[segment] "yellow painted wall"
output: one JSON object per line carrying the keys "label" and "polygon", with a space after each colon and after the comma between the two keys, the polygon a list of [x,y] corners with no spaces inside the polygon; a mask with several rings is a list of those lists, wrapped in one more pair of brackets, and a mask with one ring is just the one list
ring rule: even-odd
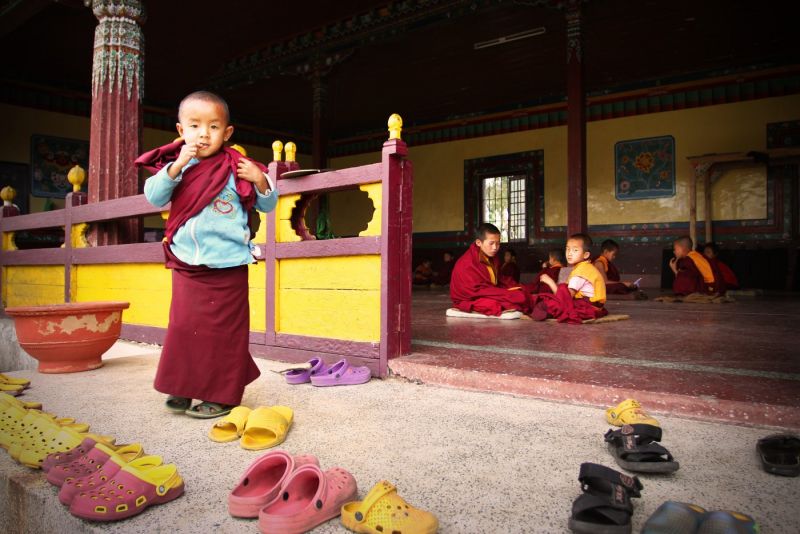
{"label": "yellow painted wall", "polygon": [[8,266],[4,268],[3,291],[3,300],[6,306],[10,307],[17,306],[31,306],[51,304],[64,302],[64,266]]}
{"label": "yellow painted wall", "polygon": [[[590,122],[587,128],[588,221],[591,225],[683,221],[688,220],[687,182],[692,169],[686,157],[715,152],[730,152],[766,149],[766,123],[800,118],[800,94],[744,102]],[[409,148],[409,156],[414,165],[414,182],[413,227],[415,232],[463,230],[463,174],[464,160],[530,150],[544,149],[545,181],[545,225],[550,226],[566,225],[567,136],[566,127],[556,127]],[[617,201],[614,194],[614,145],[619,141],[671,134],[676,139],[676,197],[648,200]],[[742,172],[737,177],[725,176],[714,187],[714,217],[718,219],[739,218],[761,218],[765,212],[766,196],[764,176],[756,172]],[[377,152],[337,158],[330,161],[333,169],[378,162],[381,155]],[[702,204],[698,210],[698,218],[704,218]]]}
{"label": "yellow painted wall", "polygon": [[381,272],[379,255],[291,259],[279,260],[278,265],[279,290],[276,296],[276,331],[283,333],[358,341],[380,342],[380,282]]}
{"label": "yellow painted wall", "polygon": [[123,312],[123,323],[162,327],[166,327],[168,323],[171,294],[171,272],[161,263],[145,264],[76,265],[72,267],[76,272],[75,302],[96,301],[130,301],[130,308]]}

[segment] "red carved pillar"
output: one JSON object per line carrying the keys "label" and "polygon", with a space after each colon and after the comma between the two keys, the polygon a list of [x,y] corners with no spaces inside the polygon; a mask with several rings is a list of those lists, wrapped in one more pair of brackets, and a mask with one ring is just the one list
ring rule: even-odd
{"label": "red carved pillar", "polygon": [[567,219],[568,235],[587,231],[587,205],[586,156],[586,107],[583,80],[581,17],[580,0],[569,1],[566,12],[567,34],[567,61],[568,81],[567,85],[568,139],[568,180]]}
{"label": "red carved pillar", "polygon": [[[139,194],[138,172],[133,164],[139,152],[142,126],[141,102],[144,84],[143,74],[144,40],[141,26],[145,20],[143,2],[139,0],[92,0],[92,9],[99,22],[95,32],[92,79],[92,97],[89,174],[89,202],[97,202]],[[94,232],[90,240],[97,245],[139,241],[141,229],[137,220],[106,224]]]}

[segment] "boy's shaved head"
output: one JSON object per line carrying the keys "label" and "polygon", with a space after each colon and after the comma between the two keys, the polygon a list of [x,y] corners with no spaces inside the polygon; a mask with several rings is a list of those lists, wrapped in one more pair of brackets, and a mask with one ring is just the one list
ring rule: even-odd
{"label": "boy's shaved head", "polygon": [[685,248],[690,251],[693,250],[693,242],[691,237],[685,235],[675,239],[673,243],[680,246]]}
{"label": "boy's shaved head", "polygon": [[483,223],[476,228],[475,238],[482,241],[485,240],[487,235],[500,235],[501,233],[499,229],[494,225],[490,223]]}
{"label": "boy's shaved head", "polygon": [[178,115],[180,121],[185,104],[191,101],[202,101],[220,105],[224,112],[226,124],[230,124],[230,117],[228,104],[223,98],[216,94],[208,91],[196,91],[183,98],[179,105]]}
{"label": "boy's shaved head", "polygon": [[563,264],[567,262],[566,261],[563,248],[553,248],[548,251],[548,257],[558,261],[558,262]]}
{"label": "boy's shaved head", "polygon": [[593,243],[591,237],[587,234],[583,233],[577,233],[569,236],[569,240],[580,240],[583,244],[583,249],[588,252]]}
{"label": "boy's shaved head", "polygon": [[608,240],[604,240],[601,244],[601,251],[605,252],[606,251],[612,251],[619,250],[619,247],[620,248],[618,243],[611,239],[606,239]]}

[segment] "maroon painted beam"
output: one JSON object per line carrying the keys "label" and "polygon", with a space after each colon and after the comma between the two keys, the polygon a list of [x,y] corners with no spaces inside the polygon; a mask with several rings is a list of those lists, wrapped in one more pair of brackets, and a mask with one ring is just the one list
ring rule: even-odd
{"label": "maroon painted beam", "polygon": [[71,257],[73,264],[108,264],[131,263],[164,263],[164,250],[161,242],[154,243],[140,243],[83,248],[73,248]]}
{"label": "maroon painted beam", "polygon": [[71,208],[71,215],[73,224],[85,222],[87,223],[112,220],[120,218],[141,216],[158,214],[169,210],[170,204],[161,207],[157,207],[149,203],[143,194],[108,200],[98,203],[85,204],[81,206],[76,206]]}
{"label": "maroon painted beam", "polygon": [[380,343],[350,341],[331,338],[326,338],[280,333],[276,333],[274,346],[281,347],[343,355],[350,355],[376,359],[380,357]]}
{"label": "maroon painted beam", "polygon": [[66,214],[64,209],[23,215],[0,219],[0,231],[5,232],[10,232],[22,230],[28,230],[59,227],[64,226]]}
{"label": "maroon painted beam", "polygon": [[310,240],[275,244],[275,259],[303,258],[316,258],[321,257],[381,254],[381,236],[368,236],[364,237],[345,238],[326,240]]}
{"label": "maroon painted beam", "polygon": [[291,194],[300,194],[309,192],[320,193],[382,181],[381,171],[383,167],[381,163],[372,164],[306,176],[301,179],[285,179],[280,182],[280,194],[283,196]]}
{"label": "maroon painted beam", "polygon": [[14,250],[2,251],[2,265],[6,266],[11,265],[64,265],[67,256],[64,248],[45,248],[44,249]]}
{"label": "maroon painted beam", "polygon": [[581,0],[571,0],[566,11],[567,33],[567,68],[568,76],[567,87],[568,141],[567,145],[568,155],[567,221],[568,235],[587,231],[587,203],[586,156],[586,102],[583,78],[581,12]]}

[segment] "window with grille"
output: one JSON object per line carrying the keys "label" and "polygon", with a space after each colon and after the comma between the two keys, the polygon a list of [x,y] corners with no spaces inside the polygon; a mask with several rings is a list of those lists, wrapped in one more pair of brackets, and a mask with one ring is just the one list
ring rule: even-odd
{"label": "window with grille", "polygon": [[501,242],[526,240],[526,175],[515,175],[513,176],[495,176],[482,178],[483,222],[493,224],[501,230]]}

